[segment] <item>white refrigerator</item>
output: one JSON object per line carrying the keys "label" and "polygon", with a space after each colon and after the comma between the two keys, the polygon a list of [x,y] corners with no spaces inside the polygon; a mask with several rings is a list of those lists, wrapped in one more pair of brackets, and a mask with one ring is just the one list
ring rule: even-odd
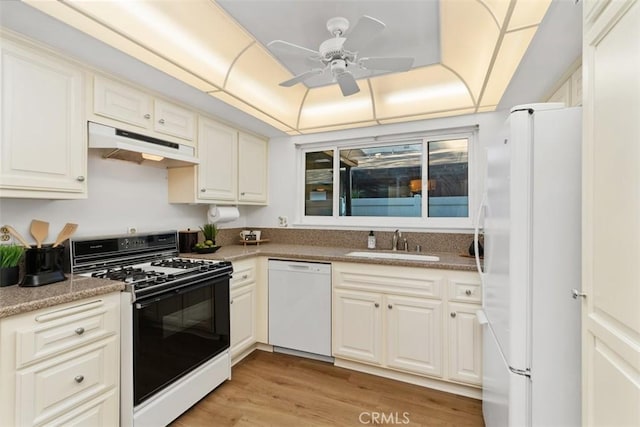
{"label": "white refrigerator", "polygon": [[579,426],[581,422],[581,374],[580,303],[572,295],[572,289],[580,289],[581,255],[581,108],[566,108],[556,104],[536,104],[514,107],[497,140],[487,150],[486,190],[478,217],[484,231],[483,308],[477,315],[483,327],[483,413],[486,427],[525,426]]}

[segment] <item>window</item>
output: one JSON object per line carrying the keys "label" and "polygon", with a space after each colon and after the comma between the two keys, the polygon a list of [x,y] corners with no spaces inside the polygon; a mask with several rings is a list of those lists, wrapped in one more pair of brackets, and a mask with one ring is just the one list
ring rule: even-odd
{"label": "window", "polygon": [[469,227],[470,185],[470,149],[474,134],[468,132],[463,134],[444,135],[413,138],[391,143],[370,142],[360,143],[347,142],[343,145],[324,146],[311,148],[299,147],[304,155],[304,222],[313,223],[356,225],[396,225]]}

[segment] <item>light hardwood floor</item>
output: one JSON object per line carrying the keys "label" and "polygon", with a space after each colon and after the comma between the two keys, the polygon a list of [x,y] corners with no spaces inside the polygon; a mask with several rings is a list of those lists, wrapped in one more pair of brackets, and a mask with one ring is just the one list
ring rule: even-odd
{"label": "light hardwood floor", "polygon": [[172,427],[227,426],[344,426],[388,425],[431,426],[484,426],[481,411],[481,401],[336,367],[328,363],[276,353],[256,351],[233,368],[232,378],[211,393],[171,424]]}

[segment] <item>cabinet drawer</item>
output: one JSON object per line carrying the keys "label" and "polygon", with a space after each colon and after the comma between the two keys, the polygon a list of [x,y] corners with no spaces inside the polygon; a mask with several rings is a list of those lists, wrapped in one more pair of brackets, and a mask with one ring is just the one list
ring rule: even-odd
{"label": "cabinet drawer", "polygon": [[117,387],[119,358],[117,337],[111,337],[80,349],[45,361],[28,368],[16,372],[16,407],[20,409],[16,414],[17,425],[34,425],[49,421],[106,392]]}
{"label": "cabinet drawer", "polygon": [[454,301],[467,302],[480,303],[482,298],[481,284],[473,277],[450,277],[448,285],[449,287],[449,300]]}
{"label": "cabinet drawer", "polygon": [[235,289],[245,285],[256,281],[256,270],[254,262],[249,263],[245,263],[241,262],[237,263],[233,262],[234,271],[230,283],[231,289]]}
{"label": "cabinet drawer", "polygon": [[97,340],[118,333],[119,329],[119,311],[105,298],[56,310],[45,311],[33,317],[28,326],[16,330],[16,368],[20,368],[48,357],[54,356]]}
{"label": "cabinet drawer", "polygon": [[114,426],[119,425],[119,396],[116,388],[110,391],[100,395],[96,398],[69,412],[45,424],[44,427],[78,427],[85,426],[89,427],[100,426]]}

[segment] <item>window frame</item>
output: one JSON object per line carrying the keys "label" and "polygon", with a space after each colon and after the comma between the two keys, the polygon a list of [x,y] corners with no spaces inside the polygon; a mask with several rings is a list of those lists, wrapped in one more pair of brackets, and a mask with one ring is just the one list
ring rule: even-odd
{"label": "window frame", "polygon": [[[477,176],[478,126],[434,131],[428,131],[412,134],[400,134],[366,138],[296,144],[297,181],[295,198],[296,202],[296,215],[294,226],[341,227],[353,229],[390,228],[449,230],[472,229],[478,192],[477,187],[479,180]],[[340,160],[339,151],[348,148],[377,147],[417,143],[421,143],[423,148],[422,159],[423,195],[428,193],[424,191],[428,183],[429,168],[428,161],[428,141],[435,141],[468,138],[468,217],[428,217],[428,197],[422,197],[421,216],[415,217],[339,216]],[[305,215],[305,210],[306,152],[333,150],[333,183],[332,216]]]}

